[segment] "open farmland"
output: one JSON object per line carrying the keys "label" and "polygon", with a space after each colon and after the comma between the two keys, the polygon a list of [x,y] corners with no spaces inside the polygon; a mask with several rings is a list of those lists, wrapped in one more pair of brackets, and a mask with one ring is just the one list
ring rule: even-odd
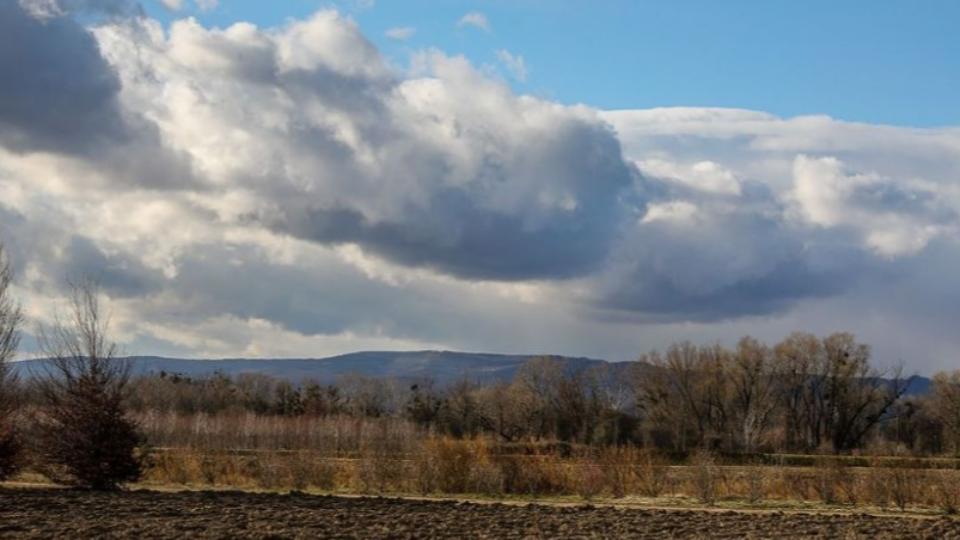
{"label": "open farmland", "polygon": [[483,503],[383,498],[356,498],[294,494],[290,495],[236,492],[153,492],[99,493],[56,489],[0,488],[0,538],[98,537],[136,538],[302,538],[325,537],[350,538],[409,538],[432,537],[467,538],[695,538],[699,537],[732,538],[808,537],[815,538],[960,538],[960,521],[944,517],[912,517],[851,513],[847,514],[650,509],[604,506]]}

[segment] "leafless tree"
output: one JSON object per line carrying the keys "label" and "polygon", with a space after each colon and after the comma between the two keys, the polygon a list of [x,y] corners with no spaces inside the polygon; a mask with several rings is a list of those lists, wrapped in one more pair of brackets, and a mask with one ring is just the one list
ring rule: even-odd
{"label": "leafless tree", "polygon": [[143,442],[137,426],[126,414],[124,403],[128,391],[130,376],[130,364],[117,358],[117,345],[109,339],[109,318],[102,310],[96,285],[88,281],[72,287],[69,318],[39,332],[42,348],[49,359],[48,369],[41,379],[40,388],[44,406],[39,419],[39,450],[47,472],[56,481],[81,487],[100,490],[115,489],[125,483],[137,480],[142,473],[142,462],[138,452]]}
{"label": "leafless tree", "polygon": [[730,375],[732,386],[732,412],[738,428],[739,447],[748,452],[753,452],[771,424],[776,407],[777,388],[775,374],[773,369],[772,354],[768,347],[752,337],[744,337],[738,343]]}
{"label": "leafless tree", "polygon": [[22,320],[22,312],[20,306],[12,297],[10,289],[12,285],[13,277],[12,267],[2,244],[0,244],[0,480],[7,478],[16,472],[19,466],[22,446],[19,433],[14,422],[17,402],[17,376],[13,373],[10,363],[17,351],[20,337],[19,330]]}
{"label": "leafless tree", "polygon": [[931,395],[933,415],[943,424],[946,446],[956,454],[960,454],[960,370],[949,372],[942,372],[935,374],[932,380],[932,390]]}
{"label": "leafless tree", "polygon": [[719,346],[698,347],[688,342],[671,345],[664,356],[655,353],[642,357],[640,361],[649,367],[638,371],[637,386],[637,401],[654,422],[673,431],[675,440],[674,445],[681,450],[686,450],[690,447],[707,447],[729,433],[729,386],[725,372],[730,361],[730,353]]}
{"label": "leafless tree", "polygon": [[857,343],[853,335],[848,333],[834,333],[820,340],[810,334],[793,334],[776,346],[779,376],[783,384],[781,398],[784,408],[788,439],[804,450],[814,450],[828,442],[835,452],[847,451],[861,446],[871,430],[881,422],[904,392],[908,381],[902,378],[900,369],[881,371],[870,364],[870,348],[866,345]]}

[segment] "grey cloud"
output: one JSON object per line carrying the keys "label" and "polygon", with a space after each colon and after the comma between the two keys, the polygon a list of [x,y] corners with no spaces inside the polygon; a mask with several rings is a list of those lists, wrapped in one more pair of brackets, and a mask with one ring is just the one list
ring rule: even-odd
{"label": "grey cloud", "polygon": [[[400,220],[373,222],[356,210],[348,208],[298,208],[295,202],[288,203],[274,226],[300,237],[324,243],[356,243],[395,262],[411,266],[425,266],[464,278],[515,280],[582,276],[599,267],[607,255],[611,242],[623,220],[623,209],[619,197],[632,178],[632,172],[620,159],[618,145],[615,140],[586,125],[573,128],[543,155],[544,175],[560,169],[575,186],[576,208],[554,210],[532,224],[527,216],[482,206],[482,198],[466,189],[444,188],[431,192],[426,206],[407,208]],[[510,189],[510,165],[495,164],[492,173],[503,189]]]}
{"label": "grey cloud", "polygon": [[164,278],[160,273],[144,266],[140,260],[131,254],[125,253],[108,254],[103,252],[90,238],[74,235],[67,243],[60,261],[60,265],[63,275],[60,283],[67,283],[81,279],[91,279],[108,294],[114,297],[141,297],[159,290],[163,285]]}
{"label": "grey cloud", "polygon": [[[2,2],[0,6],[0,99],[0,145],[17,153],[49,152],[81,158],[108,177],[119,187],[160,189],[177,188],[197,183],[185,154],[172,152],[163,145],[155,125],[136,113],[125,110],[119,99],[121,84],[113,67],[105,60],[93,35],[68,14],[38,19],[17,2]],[[65,6],[72,10],[84,7],[119,15],[122,2],[74,2]]]}
{"label": "grey cloud", "polygon": [[101,56],[97,43],[89,32],[69,17],[59,17],[43,20],[31,16],[15,1],[0,2],[0,88],[0,143],[15,150],[83,153],[109,142],[119,141],[129,136],[116,96],[120,87],[116,74]]}

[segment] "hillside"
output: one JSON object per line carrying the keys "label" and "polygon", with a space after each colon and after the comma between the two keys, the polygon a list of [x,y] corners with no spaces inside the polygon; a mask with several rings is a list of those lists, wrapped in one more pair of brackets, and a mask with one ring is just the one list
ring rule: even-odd
{"label": "hillside", "polygon": [[[411,352],[367,351],[322,358],[284,359],[239,359],[196,360],[147,356],[128,357],[135,374],[162,373],[175,373],[195,377],[219,372],[230,375],[246,373],[260,373],[296,381],[310,379],[330,384],[343,375],[356,374],[371,377],[410,379],[431,378],[440,385],[465,378],[478,383],[512,379],[521,365],[537,356],[533,355],[511,355],[441,351],[417,351]],[[43,370],[43,360],[29,360],[16,363],[16,370],[21,376],[29,377]],[[574,370],[605,363],[606,361],[584,358],[556,357],[562,359]]]}
{"label": "hillside", "polygon": [[[309,379],[325,384],[332,383],[342,376],[353,374],[365,376],[414,380],[428,378],[441,385],[464,379],[481,383],[511,380],[524,363],[541,355],[514,355],[441,351],[365,351],[323,358],[279,359],[254,359],[238,358],[206,360],[142,356],[126,357],[132,362],[134,374],[167,373],[196,377],[220,372],[229,375],[248,373],[260,373],[297,382]],[[591,358],[552,356],[565,362],[570,370],[575,371],[596,365],[608,364],[613,368],[615,377],[626,365]],[[41,371],[44,360],[28,360],[15,363],[15,371],[26,378]],[[929,392],[930,378],[917,376],[908,383],[907,395],[921,395]]]}

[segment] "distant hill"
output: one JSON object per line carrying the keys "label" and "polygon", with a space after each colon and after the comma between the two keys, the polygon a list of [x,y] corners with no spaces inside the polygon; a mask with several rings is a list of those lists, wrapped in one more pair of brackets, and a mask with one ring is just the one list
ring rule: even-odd
{"label": "distant hill", "polygon": [[[512,379],[521,365],[539,355],[512,355],[439,351],[394,352],[386,351],[368,351],[314,359],[241,359],[196,360],[145,356],[128,357],[135,374],[166,373],[196,377],[220,372],[229,375],[248,373],[260,373],[297,382],[310,379],[323,383],[332,383],[344,375],[355,374],[371,377],[395,378],[411,380],[429,378],[441,385],[463,379],[483,383]],[[42,371],[44,359],[15,362],[15,370],[25,378]],[[607,363],[602,360],[585,358],[555,357],[565,362],[571,371]]]}
{"label": "distant hill", "polygon": [[[259,373],[298,382],[310,379],[326,384],[336,382],[340,377],[351,374],[382,378],[394,378],[404,380],[420,380],[428,378],[441,385],[464,379],[479,383],[510,381],[525,362],[544,355],[514,355],[441,351],[419,351],[407,352],[385,351],[366,351],[324,358],[284,359],[229,359],[203,360],[140,356],[129,357],[135,374],[158,374],[162,372],[197,377],[220,372],[231,376],[246,373]],[[576,357],[552,356],[566,363],[568,371],[578,371],[592,366],[608,364],[605,360]],[[43,360],[28,360],[15,363],[15,371],[25,377],[42,371]],[[923,395],[929,391],[930,379],[925,377],[913,377],[908,386],[906,395]],[[621,377],[626,363],[609,363],[612,369],[612,377]]]}

